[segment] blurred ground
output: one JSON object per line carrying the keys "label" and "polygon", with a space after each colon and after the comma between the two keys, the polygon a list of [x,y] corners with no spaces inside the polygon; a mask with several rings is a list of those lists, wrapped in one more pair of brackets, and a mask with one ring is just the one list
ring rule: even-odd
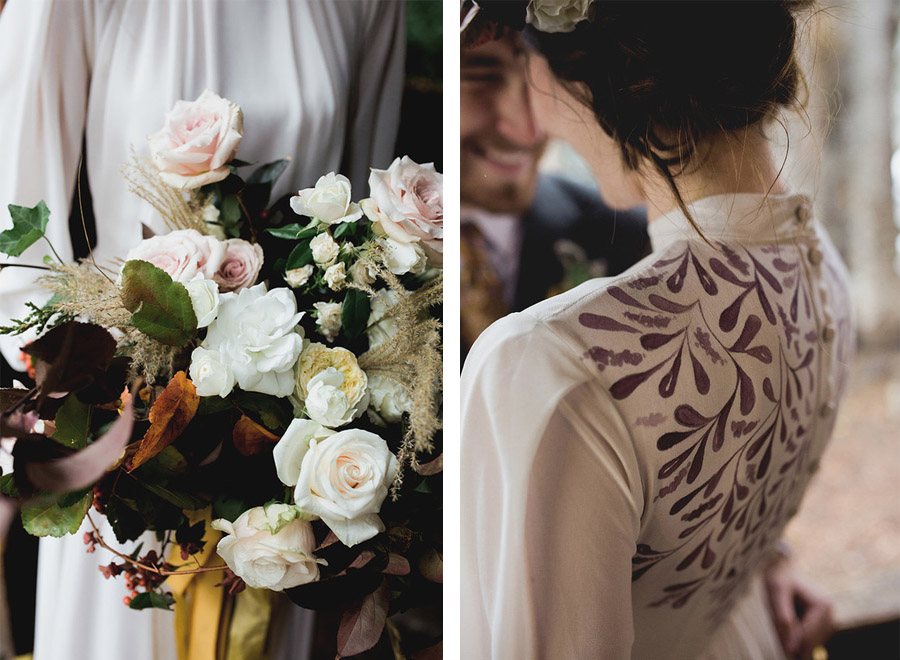
{"label": "blurred ground", "polygon": [[857,356],[847,397],[839,414],[834,436],[797,516],[789,525],[786,536],[794,548],[798,568],[822,587],[834,600],[839,628],[846,628],[900,617],[900,351],[888,353],[862,353]]}

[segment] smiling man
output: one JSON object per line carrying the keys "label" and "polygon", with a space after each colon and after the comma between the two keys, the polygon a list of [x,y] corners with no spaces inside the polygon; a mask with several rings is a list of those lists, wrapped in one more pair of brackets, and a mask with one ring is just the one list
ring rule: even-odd
{"label": "smiling man", "polygon": [[595,192],[564,179],[539,174],[539,162],[549,139],[535,112],[527,70],[528,57],[534,57],[514,32],[505,32],[496,38],[461,49],[461,167],[462,239],[461,326],[463,345],[466,350],[486,327],[505,314],[525,308],[594,276],[616,275],[650,252],[643,214],[616,212],[605,206]]}

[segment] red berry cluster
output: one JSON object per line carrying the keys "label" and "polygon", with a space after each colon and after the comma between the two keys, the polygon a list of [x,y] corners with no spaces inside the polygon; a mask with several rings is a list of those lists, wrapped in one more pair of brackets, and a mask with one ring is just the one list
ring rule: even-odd
{"label": "red berry cluster", "polygon": [[[167,577],[153,571],[146,570],[130,562],[112,562],[107,565],[102,565],[98,567],[101,573],[106,579],[118,577],[120,574],[124,574],[125,587],[129,594],[123,598],[124,605],[130,605],[132,600],[139,594],[139,590],[150,592],[156,590]],[[138,563],[161,570],[172,570],[174,567],[159,556],[155,550],[151,550],[138,559]],[[85,538],[87,543],[89,534],[86,534]]]}

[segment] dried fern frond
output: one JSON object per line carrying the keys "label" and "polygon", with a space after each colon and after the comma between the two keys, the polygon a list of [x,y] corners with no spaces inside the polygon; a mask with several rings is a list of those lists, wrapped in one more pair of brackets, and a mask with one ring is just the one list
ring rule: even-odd
{"label": "dried fern frond", "polygon": [[[402,483],[403,466],[415,463],[417,452],[430,452],[434,449],[433,436],[440,428],[439,398],[442,382],[441,323],[429,315],[430,308],[442,301],[443,279],[441,275],[414,291],[407,290],[395,275],[386,270],[378,261],[368,255],[362,258],[385,282],[389,290],[397,294],[397,302],[385,312],[384,319],[393,319],[398,329],[396,334],[360,356],[359,363],[366,373],[385,376],[401,384],[413,403],[408,425],[398,456],[401,469],[392,487],[392,493],[395,498]],[[374,293],[370,287],[351,284],[351,286]]]}
{"label": "dried fern frond", "polygon": [[124,166],[122,172],[129,186],[129,190],[148,203],[161,215],[169,231],[184,229],[194,229],[203,234],[210,234],[209,229],[203,218],[202,210],[204,203],[193,190],[188,196],[183,191],[168,185],[160,178],[159,173],[148,158],[139,158],[132,150],[132,161]]}

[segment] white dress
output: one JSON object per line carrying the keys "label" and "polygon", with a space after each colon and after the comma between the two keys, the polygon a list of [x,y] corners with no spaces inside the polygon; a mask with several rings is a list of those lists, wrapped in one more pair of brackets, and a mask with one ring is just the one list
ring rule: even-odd
{"label": "white dress", "polygon": [[845,386],[853,339],[846,273],[840,258],[802,196],[737,194],[709,197],[689,207],[710,244],[698,237],[681,212],[671,212],[648,225],[654,253],[618,277],[595,280],[497,322],[477,341],[467,360],[462,379],[462,657],[492,658],[783,659],[758,572],[798,504],[831,434],[837,405]]}
{"label": "white dress", "polygon": [[[146,154],[146,136],[162,127],[165,114],[178,99],[195,99],[206,87],[242,106],[246,136],[237,154],[244,160],[262,163],[290,155],[294,160],[273,191],[273,198],[314,184],[318,176],[333,170],[345,172],[352,180],[356,198],[364,195],[369,166],[385,167],[392,159],[402,92],[405,43],[403,3],[354,0],[10,0],[0,18],[0,230],[10,225],[6,204],[32,205],[45,199],[52,213],[47,233],[62,258],[71,259],[68,219],[84,135],[98,237],[95,255],[99,263],[122,256],[141,239],[141,222],[161,232],[162,220],[129,190],[119,171],[129,158],[131,147]],[[171,616],[164,613],[133,612],[122,605],[122,581],[104,581],[97,570],[102,554],[86,555],[80,534],[58,540],[46,539],[41,542],[35,651],[37,660],[67,658],[147,660],[173,656]],[[20,316],[25,300],[43,301],[48,295],[31,285],[36,271],[7,268],[0,273],[0,320]],[[20,340],[5,338],[0,344],[7,361],[16,365]],[[48,249],[42,240],[21,256],[22,263],[38,263]]]}

